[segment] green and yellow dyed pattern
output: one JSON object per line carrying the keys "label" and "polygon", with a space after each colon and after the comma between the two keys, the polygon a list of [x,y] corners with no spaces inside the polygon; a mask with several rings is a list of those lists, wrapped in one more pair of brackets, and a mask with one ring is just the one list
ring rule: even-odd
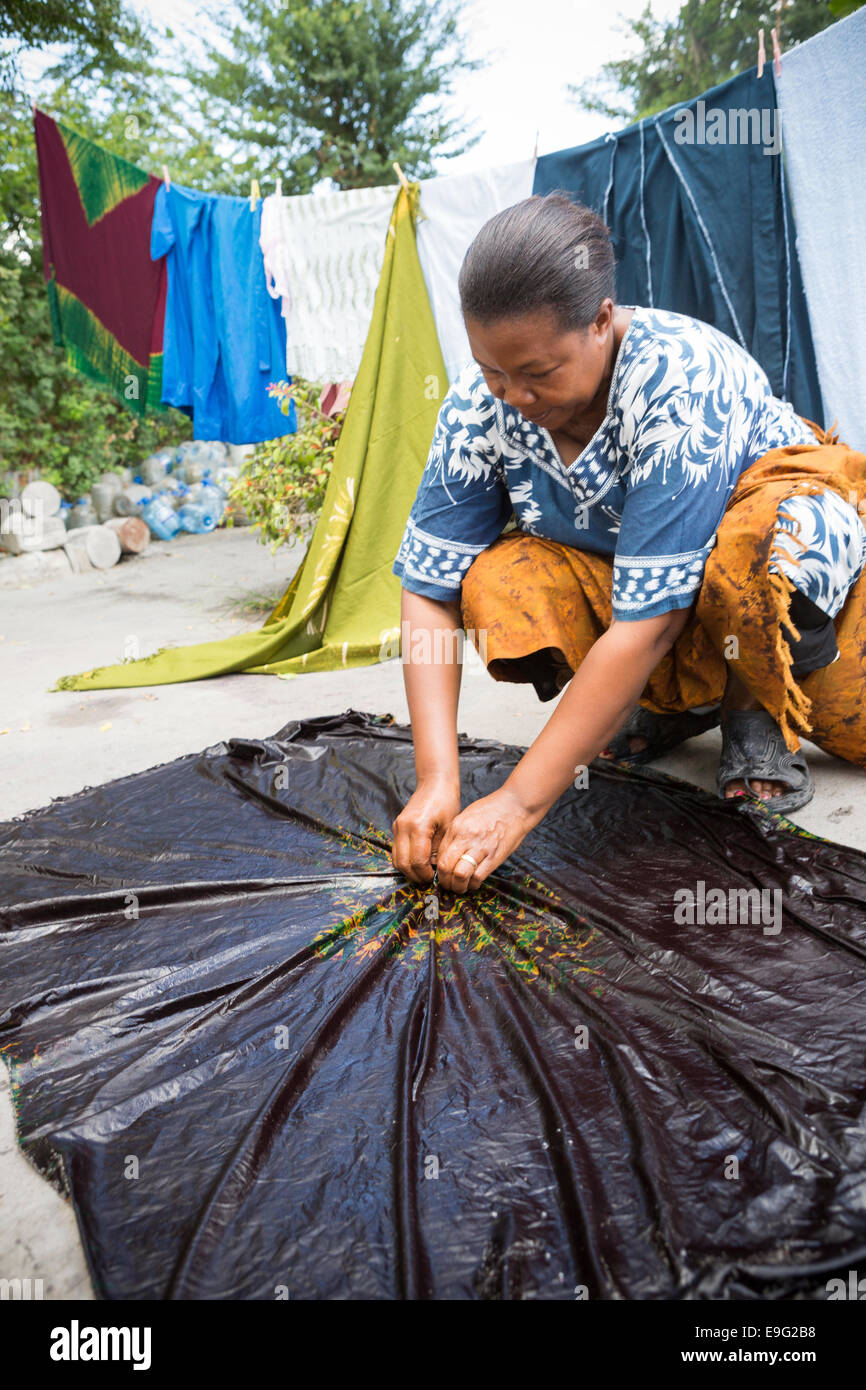
{"label": "green and yellow dyed pattern", "polygon": [[119,156],[111,153],[57,120],[56,125],[64,144],[78,189],[87,221],[91,226],[129,196],[137,192],[148,183],[149,176],[147,172]]}
{"label": "green and yellow dyed pattern", "polygon": [[[334,906],[347,910],[343,919],[318,933],[312,944],[320,959],[370,959],[383,951],[415,968],[429,959],[432,950],[441,974],[447,977],[451,960],[459,955],[464,968],[471,969],[473,957],[492,952],[548,992],[578,979],[595,995],[601,995],[601,933],[584,918],[564,905],[553,891],[529,874],[500,880],[496,888],[485,882],[473,895],[457,896],[441,888],[431,891],[401,880],[387,896],[372,904],[360,905],[352,884],[334,897]],[[346,831],[344,842],[372,857],[380,858],[385,847],[377,830],[370,825],[359,837]]]}
{"label": "green and yellow dyed pattern", "polygon": [[74,368],[100,384],[108,383],[132,413],[144,416],[148,409],[166,409],[160,403],[162,371],[162,355],[151,357],[149,368],[136,362],[102,323],[75,295],[52,279],[46,285],[48,295],[54,342],[64,349],[67,362]]}

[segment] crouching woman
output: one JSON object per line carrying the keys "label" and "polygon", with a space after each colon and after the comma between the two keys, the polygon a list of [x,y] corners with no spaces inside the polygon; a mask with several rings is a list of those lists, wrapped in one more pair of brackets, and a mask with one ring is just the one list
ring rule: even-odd
{"label": "crouching woman", "polygon": [[[394,824],[394,865],[417,883],[429,883],[437,866],[440,884],[457,892],[472,891],[510,855],[574,779],[597,755],[644,763],[720,723],[719,796],[752,794],[785,814],[808,803],[814,787],[797,735],[866,767],[866,535],[858,510],[866,497],[866,456],[846,447],[773,394],[764,371],[746,351],[715,327],[679,313],[616,303],[613,256],[607,228],[593,212],[556,194],[528,199],[487,222],[466,254],[458,283],[473,362],[454,383],[442,406],[428,459],[394,567],[403,585],[403,628],[413,651],[430,655],[404,664],[418,786]],[[457,741],[460,664],[437,657],[463,628],[477,635],[489,672],[499,682],[531,682],[542,701],[564,692],[546,725],[498,791],[461,809]]]}

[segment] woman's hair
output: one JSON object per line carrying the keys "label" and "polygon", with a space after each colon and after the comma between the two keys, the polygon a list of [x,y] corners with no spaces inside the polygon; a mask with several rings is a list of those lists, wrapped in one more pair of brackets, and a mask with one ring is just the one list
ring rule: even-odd
{"label": "woman's hair", "polygon": [[595,319],[605,297],[615,300],[615,263],[607,226],[591,209],[575,202],[563,193],[553,192],[545,196],[534,195],[497,214],[482,226],[464,257],[458,281],[462,312],[484,324],[549,307],[554,310],[564,332],[588,327]]}

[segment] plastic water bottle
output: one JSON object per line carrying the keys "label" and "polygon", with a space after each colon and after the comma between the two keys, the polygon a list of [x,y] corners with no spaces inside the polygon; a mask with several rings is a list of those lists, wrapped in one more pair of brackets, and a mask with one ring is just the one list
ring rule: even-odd
{"label": "plastic water bottle", "polygon": [[211,532],[216,528],[218,519],[214,511],[200,504],[186,502],[177,513],[177,519],[183,529],[191,533],[200,534]]}
{"label": "plastic water bottle", "polygon": [[102,481],[95,483],[91,490],[91,496],[100,524],[106,521],[114,515],[114,503],[119,489],[120,480],[117,479],[118,487]]}
{"label": "plastic water bottle", "polygon": [[187,489],[187,500],[197,505],[204,504],[219,509],[224,505],[225,499],[223,491],[210,481],[210,475],[206,473],[202,481],[190,485]]}
{"label": "plastic water bottle", "polygon": [[175,500],[181,493],[186,491],[185,485],[177,475],[171,473],[166,476],[163,485],[160,489],[160,495],[166,496],[171,503],[175,506]]}
{"label": "plastic water bottle", "polygon": [[183,465],[183,478],[187,485],[192,485],[203,480],[206,470],[206,460],[188,456]]}
{"label": "plastic water bottle", "polygon": [[177,454],[178,458],[183,460],[192,459],[204,462],[210,457],[210,446],[206,441],[198,440],[185,441],[185,442],[178,447]]}
{"label": "plastic water bottle", "polygon": [[181,524],[175,511],[167,497],[159,495],[152,498],[142,509],[141,516],[153,534],[164,540],[171,540],[176,536],[181,528]]}
{"label": "plastic water bottle", "polygon": [[195,487],[190,489],[190,501],[194,501],[198,505],[203,505],[206,509],[215,513],[217,520],[221,520],[226,508],[226,495],[211,479],[207,472],[202,482]]}
{"label": "plastic water bottle", "polygon": [[164,483],[167,471],[167,464],[164,458],[157,455],[152,455],[145,459],[141,466],[141,479],[144,484],[151,487],[157,487]]}
{"label": "plastic water bottle", "polygon": [[119,516],[140,515],[143,507],[150,499],[151,493],[149,489],[140,484],[133,483],[126,486],[114,496],[114,513]]}
{"label": "plastic water bottle", "polygon": [[77,528],[99,524],[100,519],[96,509],[93,505],[89,496],[85,495],[80,497],[70,510],[67,522],[67,529],[72,530]]}

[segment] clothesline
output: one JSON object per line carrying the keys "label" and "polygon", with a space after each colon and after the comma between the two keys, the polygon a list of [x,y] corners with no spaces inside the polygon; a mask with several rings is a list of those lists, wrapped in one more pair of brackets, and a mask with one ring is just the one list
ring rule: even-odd
{"label": "clothesline", "polygon": [[[291,425],[266,394],[270,381],[297,374],[325,382],[353,379],[358,370],[383,262],[384,239],[403,171],[396,166],[397,184],[286,196],[280,183],[262,199],[255,180],[249,198],[196,192],[173,182],[166,167],[161,181],[58,124],[52,160],[39,153],[47,270],[55,332],[77,366],[109,381],[135,410],[170,402],[199,415],[223,438],[254,423],[232,407],[241,399],[257,401],[256,428],[283,431]],[[486,171],[421,178],[415,242],[450,383],[470,358],[456,287],[462,256],[481,225],[497,212],[531,194],[561,189],[599,211],[610,229],[618,261],[618,300],[689,313],[720,328],[751,353],[766,371],[774,392],[810,419],[826,424],[784,170],[777,151],[740,138],[709,146],[687,132],[707,107],[718,115],[776,107],[774,68],[770,64],[759,79],[754,68],[684,104],[580,146]],[[781,101],[793,113],[787,160],[806,185],[796,145],[796,109],[810,103],[819,113],[829,97],[802,56],[863,35],[866,14],[858,12],[787,55]],[[855,448],[866,436],[862,396],[848,390],[832,412]],[[156,240],[139,260],[146,223],[181,222],[194,210],[188,238]],[[159,319],[159,274],[150,263],[150,252],[167,257],[169,311],[163,335]],[[794,208],[800,239],[817,216],[810,200],[799,197]],[[87,209],[102,183],[110,191],[96,218]],[[823,349],[825,392],[830,362],[839,360],[839,343]],[[134,241],[115,232],[136,214]],[[822,341],[841,331],[822,322]],[[856,101],[848,106],[847,122],[855,125]],[[128,285],[131,254],[136,291]],[[73,199],[86,213],[62,204]]]}
{"label": "clothesline", "polygon": [[[253,212],[262,197],[259,180],[252,177],[250,185],[250,208]],[[405,175],[399,165],[395,162],[393,166],[398,173],[399,183],[408,190],[409,185]],[[171,187],[171,180],[167,165],[163,162],[162,169],[163,183],[168,191]],[[278,175],[275,179],[275,196],[282,196],[282,178]]]}

